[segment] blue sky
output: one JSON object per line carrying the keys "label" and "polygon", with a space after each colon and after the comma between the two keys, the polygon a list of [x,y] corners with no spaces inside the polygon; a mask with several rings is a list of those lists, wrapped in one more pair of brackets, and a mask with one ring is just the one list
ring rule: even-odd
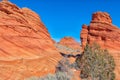
{"label": "blue sky", "polygon": [[82,24],[87,24],[88,26],[91,20],[91,14],[97,11],[107,12],[111,15],[113,22],[114,25],[120,26],[120,1],[118,0],[9,0],[14,3],[20,7],[27,7],[39,14],[43,23],[44,23],[48,30],[51,35],[51,37],[57,41],[58,41],[65,36],[69,36],[73,37],[78,41],[80,41],[80,33]]}

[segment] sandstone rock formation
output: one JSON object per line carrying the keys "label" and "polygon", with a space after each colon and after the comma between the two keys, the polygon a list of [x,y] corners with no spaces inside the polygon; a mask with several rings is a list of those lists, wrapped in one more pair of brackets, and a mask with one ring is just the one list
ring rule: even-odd
{"label": "sandstone rock formation", "polygon": [[57,43],[53,38],[52,40],[53,44],[56,44]]}
{"label": "sandstone rock formation", "polygon": [[91,23],[94,23],[96,22],[99,23],[97,22],[104,23],[112,24],[112,20],[109,14],[105,12],[97,12],[92,15],[92,19]]}
{"label": "sandstone rock formation", "polygon": [[60,56],[54,45],[49,33],[44,25],[41,21],[38,15],[34,12],[27,8],[22,8],[22,9],[11,3],[7,1],[3,1],[1,2],[0,3],[0,80],[22,80],[28,77],[33,76],[39,76],[44,75],[50,72],[53,73],[55,70],[55,66],[60,57]]}
{"label": "sandstone rock formation", "polygon": [[74,38],[70,37],[65,37],[61,39],[59,43],[60,44],[74,49],[80,49],[80,43],[77,42],[77,40],[76,42]]}
{"label": "sandstone rock formation", "polygon": [[[71,37],[65,37],[61,39],[60,42],[56,43],[55,45],[57,49],[62,55],[62,57],[66,58],[68,61],[69,59],[69,61],[71,64],[75,62],[76,61],[76,57],[75,56],[79,54],[80,54],[82,49],[81,50],[80,42],[79,44],[76,40],[75,42],[75,39]],[[72,75],[73,73],[72,78],[71,80],[81,80],[79,74],[80,76],[80,71],[73,68],[71,69],[69,69],[73,72]]]}
{"label": "sandstone rock formation", "polygon": [[[68,56],[73,55],[74,56],[81,53],[81,47],[79,42],[78,44],[77,40],[76,42],[74,38],[70,37],[65,37],[61,39],[60,42],[55,44],[56,47],[59,52],[65,54],[64,58],[66,55],[70,55]],[[69,59],[71,63],[75,62],[76,58],[74,57],[68,57],[68,59]]]}
{"label": "sandstone rock formation", "polygon": [[102,12],[96,12],[98,13],[94,13],[92,17],[92,20],[89,26],[83,25],[83,28],[81,32],[81,38],[82,46],[84,47],[86,43],[91,44],[95,42],[97,42],[101,47],[102,45],[102,48],[110,49],[111,51],[111,49],[114,50],[120,50],[120,29],[113,25],[112,24],[112,20],[109,15],[108,13]]}
{"label": "sandstone rock formation", "polygon": [[101,48],[108,49],[110,53],[114,58],[116,63],[116,71],[115,69],[116,76],[116,80],[120,80],[120,76],[119,78],[120,72],[120,62],[119,64],[120,60],[120,29],[114,25],[112,24],[112,20],[109,14],[105,12],[97,12],[93,14],[92,17],[92,21],[91,21],[89,26],[83,25],[82,30],[80,36],[83,49],[84,48],[86,44],[86,43],[90,44],[90,45],[94,43],[98,43],[101,47]]}
{"label": "sandstone rock formation", "polygon": [[81,40],[82,43],[81,44],[83,49],[85,47],[87,43],[88,31],[88,26],[87,25],[83,25],[82,27],[81,36],[80,34]]}

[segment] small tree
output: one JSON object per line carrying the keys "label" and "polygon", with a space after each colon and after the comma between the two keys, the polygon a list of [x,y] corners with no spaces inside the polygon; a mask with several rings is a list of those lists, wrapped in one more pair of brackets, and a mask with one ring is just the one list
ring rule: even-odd
{"label": "small tree", "polygon": [[93,44],[91,47],[88,45],[87,44],[84,50],[84,53],[82,54],[84,54],[82,58],[78,58],[77,57],[76,62],[78,66],[81,70],[81,72],[80,76],[82,80],[85,80],[83,79],[88,80],[113,80],[115,79],[115,75],[113,71],[114,71],[115,65],[113,57],[109,54],[107,50],[104,50],[100,49],[100,48],[97,44]]}

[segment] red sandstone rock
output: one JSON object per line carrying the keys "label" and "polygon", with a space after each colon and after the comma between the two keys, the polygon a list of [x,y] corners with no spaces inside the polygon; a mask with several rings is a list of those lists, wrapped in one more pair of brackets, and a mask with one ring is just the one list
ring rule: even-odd
{"label": "red sandstone rock", "polygon": [[105,23],[112,24],[112,20],[109,14],[105,12],[97,12],[92,15],[92,19],[91,23],[93,22],[96,23],[94,22],[98,23],[100,22],[101,23]]}
{"label": "red sandstone rock", "polygon": [[44,25],[41,21],[38,15],[34,12],[27,8],[22,8],[22,9],[11,3],[7,1],[3,1],[1,2],[0,3],[0,44],[0,80],[22,80],[28,77],[33,76],[41,76],[45,75],[50,72],[51,73],[53,73],[55,70],[55,66],[60,57],[60,56],[54,45],[49,33]]}
{"label": "red sandstone rock", "polygon": [[74,38],[70,37],[65,37],[61,39],[59,43],[60,44],[74,49],[80,49],[80,43],[76,42]]}
{"label": "red sandstone rock", "polygon": [[84,48],[86,44],[86,43],[90,44],[90,45],[94,43],[98,43],[102,48],[107,49],[109,50],[111,54],[114,58],[116,63],[116,67],[115,71],[116,75],[116,80],[120,80],[119,73],[120,75],[120,62],[119,64],[120,60],[120,29],[118,28],[114,25],[112,25],[112,20],[109,15],[108,13],[102,12],[97,12],[93,14],[92,19],[92,20],[89,26],[84,25],[82,28],[81,35],[81,40],[83,49]]}
{"label": "red sandstone rock", "polygon": [[57,43],[53,38],[52,40],[53,44],[56,44]]}
{"label": "red sandstone rock", "polygon": [[82,45],[83,49],[85,47],[87,43],[88,31],[88,26],[87,25],[83,25],[82,28],[81,35],[80,33]]}
{"label": "red sandstone rock", "polygon": [[90,44],[95,43],[93,42],[97,42],[102,48],[106,48],[112,50],[110,49],[116,50],[120,50],[120,29],[113,25],[112,25],[111,21],[112,22],[111,18],[110,17],[107,13],[97,12],[98,13],[94,13],[92,19],[92,20],[89,26],[88,27],[85,25],[84,25],[82,30],[81,33],[81,38],[82,46],[84,47],[87,42]]}

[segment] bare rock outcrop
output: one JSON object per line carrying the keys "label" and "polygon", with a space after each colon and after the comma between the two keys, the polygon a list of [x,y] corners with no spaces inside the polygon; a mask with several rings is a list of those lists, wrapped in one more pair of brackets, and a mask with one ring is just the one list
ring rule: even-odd
{"label": "bare rock outcrop", "polygon": [[81,33],[80,37],[81,35],[81,41],[82,43],[81,44],[83,49],[85,47],[87,43],[88,31],[88,26],[86,25],[82,25],[82,29]]}
{"label": "bare rock outcrop", "polygon": [[96,21],[96,23],[100,22],[101,23],[105,23],[112,24],[112,20],[109,14],[105,12],[97,12],[92,15],[92,19],[91,23],[95,23]]}
{"label": "bare rock outcrop", "polygon": [[47,74],[48,73],[54,73],[55,69],[55,66],[60,58],[60,56],[54,45],[49,33],[47,29],[42,22],[39,17],[36,13],[27,8],[20,8],[8,1],[3,1],[1,2],[0,3],[0,80],[22,80],[28,77],[33,76],[42,76]]}
{"label": "bare rock outcrop", "polygon": [[86,43],[91,44],[95,42],[96,42],[103,48],[115,50],[120,50],[120,29],[113,25],[112,24],[112,20],[109,15],[108,13],[102,12],[97,12],[93,14],[92,19],[92,20],[89,26],[83,25],[81,33],[81,39],[82,45],[84,48]]}
{"label": "bare rock outcrop", "polygon": [[76,42],[74,38],[70,37],[65,37],[61,39],[59,43],[60,44],[74,49],[80,49],[81,47],[80,48],[80,43],[77,42],[77,40]]}
{"label": "bare rock outcrop", "polygon": [[120,60],[120,29],[114,25],[112,24],[112,20],[109,14],[105,12],[97,12],[93,14],[92,17],[92,22],[91,20],[90,25],[86,26],[87,25],[83,25],[82,30],[80,35],[81,35],[80,39],[81,38],[82,47],[84,50],[84,46],[85,47],[87,43],[91,45],[91,44],[96,43],[100,45],[101,47],[101,48],[109,50],[110,54],[114,57],[116,64],[115,72],[116,74],[116,80],[120,80],[119,73],[120,75],[120,62],[119,64]]}

